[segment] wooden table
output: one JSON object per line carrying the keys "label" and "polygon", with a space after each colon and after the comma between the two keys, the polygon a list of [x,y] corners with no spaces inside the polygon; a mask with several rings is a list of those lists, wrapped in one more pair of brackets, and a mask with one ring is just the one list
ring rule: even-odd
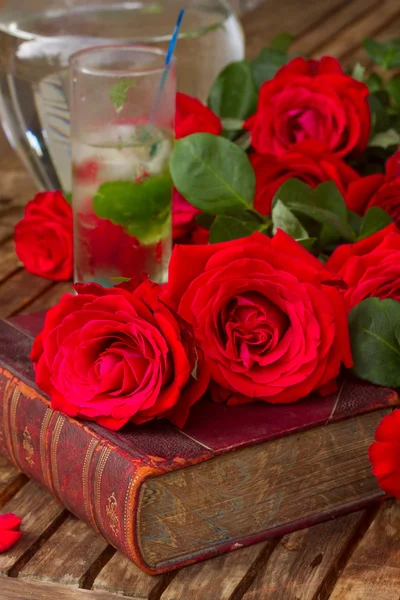
{"label": "wooden table", "polygon": [[[391,500],[385,504],[245,549],[161,577],[149,577],[104,542],[97,534],[66,512],[51,497],[0,457],[0,512],[14,512],[23,517],[24,536],[12,551],[0,556],[0,600],[110,600],[123,597],[153,600],[326,600],[400,600],[400,506]],[[360,46],[362,39],[367,36],[384,39],[400,36],[400,0],[266,0],[261,6],[243,17],[249,57],[253,57],[276,33],[287,31],[296,35],[294,51],[314,55],[333,54],[348,64],[366,57]],[[0,316],[5,317],[46,308],[56,302],[62,293],[70,291],[70,283],[55,284],[27,273],[21,268],[13,249],[13,227],[21,217],[24,203],[35,193],[31,180],[2,136],[0,142]]]}

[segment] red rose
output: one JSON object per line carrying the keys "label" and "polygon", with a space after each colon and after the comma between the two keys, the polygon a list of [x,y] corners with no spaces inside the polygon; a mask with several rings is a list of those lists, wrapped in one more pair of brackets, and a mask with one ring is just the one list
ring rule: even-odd
{"label": "red rose", "polygon": [[195,220],[196,215],[200,214],[200,211],[193,206],[176,190],[174,190],[173,197],[172,213],[173,233],[173,239],[175,243],[188,244],[196,243],[197,244],[202,243],[206,244],[209,240],[209,231],[199,225]]}
{"label": "red rose", "polygon": [[211,109],[201,103],[201,101],[185,94],[177,92],[176,101],[175,134],[177,139],[196,133],[204,132],[216,135],[219,135],[222,131],[222,125],[220,120]]}
{"label": "red rose", "polygon": [[261,154],[253,153],[250,157],[256,176],[256,190],[255,207],[261,214],[270,214],[273,197],[281,185],[289,178],[297,178],[314,187],[323,182],[333,180],[343,196],[350,182],[359,179],[359,175],[350,167],[339,158],[328,150],[324,145],[315,140],[306,140],[292,146],[288,152],[280,156],[276,156],[272,154]]}
{"label": "red rose", "polygon": [[396,409],[390,414],[384,417],[380,423],[375,433],[375,442],[370,446],[369,453],[369,458],[372,465],[372,472],[377,477],[379,485],[385,492],[394,496],[400,500],[400,410]]}
{"label": "red rose", "polygon": [[326,266],[334,272],[346,282],[348,288],[345,292],[345,297],[350,308],[352,308],[366,298],[375,297],[382,299],[389,298],[400,301],[400,233],[395,224],[393,224],[379,231],[373,235],[353,244],[347,244],[337,247],[328,261]]}
{"label": "red rose", "polygon": [[18,257],[29,272],[52,280],[60,281],[72,279],[73,269],[73,232],[72,211],[62,194],[58,191],[40,193],[26,205],[24,217],[15,227],[15,247]]}
{"label": "red rose", "polygon": [[132,291],[127,290],[127,285],[106,290],[97,284],[76,285],[77,295],[64,295],[58,304],[47,313],[44,329],[34,342],[31,357],[35,364],[36,382],[41,389],[50,395],[53,408],[72,416],[96,421],[106,427],[117,430],[130,421],[138,424],[156,417],[167,417],[181,427],[186,420],[190,407],[205,391],[207,380],[195,380],[191,375],[197,362],[193,338],[188,326],[159,300],[160,286],[146,281]]}
{"label": "red rose", "polygon": [[215,398],[232,404],[249,402],[255,399],[276,403],[297,401],[316,389],[331,391],[333,382],[339,372],[342,362],[349,368],[352,364],[346,312],[343,296],[336,287],[334,276],[315,258],[284,232],[279,231],[272,239],[258,233],[240,240],[205,246],[175,247],[171,259],[166,300],[178,309],[180,315],[192,324],[198,345],[204,352],[204,359],[213,381]]}
{"label": "red rose", "polygon": [[393,156],[388,159],[386,163],[386,174],[376,174],[364,177],[352,183],[347,190],[346,201],[347,207],[361,215],[374,205],[385,210],[393,219],[400,226],[400,152],[396,152]]}
{"label": "red rose", "polygon": [[245,128],[251,132],[252,145],[258,153],[283,154],[295,143],[308,139],[318,140],[326,144],[332,152],[342,157],[363,152],[367,145],[370,128],[370,111],[367,100],[369,92],[368,87],[343,73],[339,63],[333,58],[325,57],[318,62],[297,58],[278,71],[273,79],[264,83],[260,89],[257,113],[245,122]]}

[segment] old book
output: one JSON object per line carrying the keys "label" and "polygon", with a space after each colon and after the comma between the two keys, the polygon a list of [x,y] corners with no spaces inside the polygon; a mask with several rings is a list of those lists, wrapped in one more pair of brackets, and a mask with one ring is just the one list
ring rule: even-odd
{"label": "old book", "polygon": [[397,394],[391,390],[353,381],[344,382],[337,394],[326,398],[314,397],[292,405],[269,405],[261,403],[232,407],[216,404],[205,398],[195,406],[183,431],[164,421],[129,427],[121,433],[109,432],[92,423],[79,422],[52,410],[47,397],[35,386],[33,370],[29,357],[33,336],[42,326],[44,315],[34,315],[9,322],[0,320],[0,450],[20,469],[46,486],[67,509],[90,524],[111,544],[123,552],[141,568],[153,574],[169,570],[334,517],[381,499],[383,495],[371,473],[367,451],[378,423],[399,401]]}

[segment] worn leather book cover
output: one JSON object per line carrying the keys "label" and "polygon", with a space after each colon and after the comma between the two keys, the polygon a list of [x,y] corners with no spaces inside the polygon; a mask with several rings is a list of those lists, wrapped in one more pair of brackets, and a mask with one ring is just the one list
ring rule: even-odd
{"label": "worn leather book cover", "polygon": [[337,394],[325,398],[313,397],[291,405],[271,405],[260,403],[229,407],[213,403],[206,397],[194,406],[188,422],[182,431],[165,420],[139,426],[130,426],[117,433],[108,431],[92,423],[77,421],[52,410],[48,398],[35,386],[33,368],[29,357],[33,337],[43,326],[43,313],[0,322],[0,449],[19,469],[45,486],[71,512],[94,527],[96,531],[148,573],[156,574],[211,557],[346,513],[384,498],[372,474],[368,460],[368,450],[378,421],[400,401],[394,391],[355,381],[345,381]]}

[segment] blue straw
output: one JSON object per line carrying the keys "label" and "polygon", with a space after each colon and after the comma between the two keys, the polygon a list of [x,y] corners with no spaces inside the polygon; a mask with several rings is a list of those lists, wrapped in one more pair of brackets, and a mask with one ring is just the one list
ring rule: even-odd
{"label": "blue straw", "polygon": [[165,63],[165,68],[161,80],[160,86],[152,109],[150,118],[150,122],[153,122],[156,111],[160,102],[161,97],[165,84],[169,71],[171,59],[172,59],[178,38],[180,28],[185,11],[184,9],[181,9],[179,13],[169,46],[167,52]]}

